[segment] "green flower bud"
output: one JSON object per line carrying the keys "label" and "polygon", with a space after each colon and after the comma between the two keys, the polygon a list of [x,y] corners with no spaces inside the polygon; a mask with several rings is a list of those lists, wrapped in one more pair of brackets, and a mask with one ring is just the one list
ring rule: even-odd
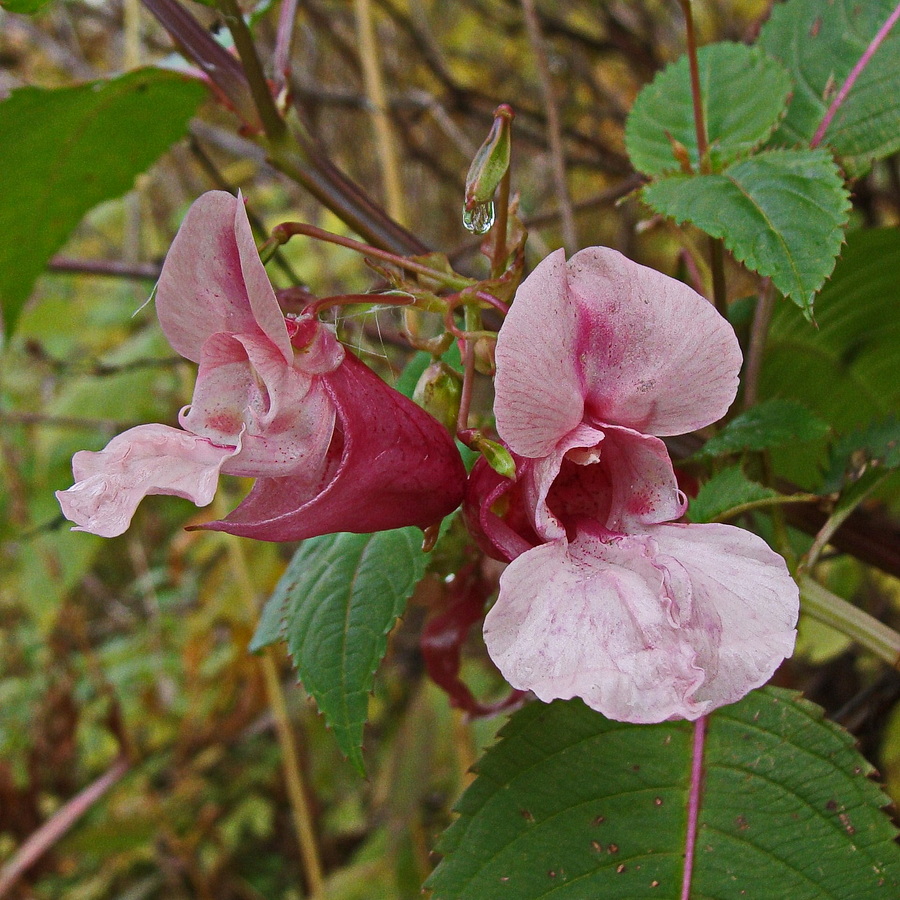
{"label": "green flower bud", "polygon": [[413,400],[446,427],[451,434],[455,434],[462,390],[462,376],[443,361],[435,361],[422,373],[414,391]]}

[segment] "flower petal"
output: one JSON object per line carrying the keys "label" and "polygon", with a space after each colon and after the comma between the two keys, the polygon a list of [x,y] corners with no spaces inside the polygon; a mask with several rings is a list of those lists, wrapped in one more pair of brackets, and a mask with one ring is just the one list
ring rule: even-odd
{"label": "flower petal", "polygon": [[590,520],[609,532],[630,533],[642,531],[647,525],[670,521],[681,516],[685,507],[665,445],[658,438],[615,426],[592,427],[580,425],[549,455],[541,459],[524,461],[518,468],[527,507],[533,511],[534,530],[545,540],[555,540],[573,530],[579,520]]}
{"label": "flower petal", "polygon": [[200,437],[159,423],[135,427],[112,439],[102,452],[79,451],[73,458],[73,468],[76,484],[67,490],[55,492],[64,515],[76,524],[75,530],[87,531],[105,537],[115,537],[127,530],[138,504],[148,494],[166,494],[184,497],[201,507],[212,502],[222,465],[237,452],[237,447],[219,447]]}
{"label": "flower petal", "polygon": [[288,365],[268,338],[240,335],[214,334],[205,343],[192,404],[178,417],[183,428],[220,444],[236,444],[240,439],[241,449],[223,469],[224,473],[251,477],[292,475],[311,470],[319,471],[332,439],[336,409],[319,376],[311,377],[294,365]]}
{"label": "flower petal", "polygon": [[645,433],[660,435],[684,434],[717,420],[727,411],[737,391],[742,356],[733,329],[704,298],[684,284],[653,269],[639,265],[613,250],[596,246],[575,254],[567,264],[568,301],[578,309],[578,338],[570,353],[581,361],[587,421],[623,425]]}
{"label": "flower petal", "polygon": [[320,377],[337,411],[338,421],[327,464],[316,479],[260,478],[247,498],[223,520],[202,526],[258,539],[284,541],[341,531],[365,533],[413,525],[425,528],[451,512],[461,503],[466,473],[452,438],[434,418],[390,387],[349,352],[337,370]]}
{"label": "flower petal", "polygon": [[781,662],[793,652],[799,608],[799,592],[782,557],[770,549],[763,539],[743,529],[723,524],[689,525],[670,524],[647,529],[656,544],[656,565],[668,570],[671,560],[676,560],[690,579],[697,616],[703,618],[718,617],[720,630],[716,672],[709,672],[693,699],[711,709],[737,701],[749,691],[767,682]]}
{"label": "flower petal", "polygon": [[174,349],[188,359],[199,363],[204,342],[214,333],[265,335],[278,349],[286,361],[290,361],[290,343],[284,319],[253,242],[242,201],[225,192],[213,191],[202,195],[190,208],[168,252],[157,287],[156,296],[157,313],[164,333]]}
{"label": "flower petal", "polygon": [[500,596],[485,620],[485,639],[491,657],[513,687],[532,690],[543,701],[581,696],[587,704],[610,718],[643,724],[674,718],[695,719],[763,684],[793,647],[798,594],[782,560],[757,537],[730,526],[652,526],[648,535],[627,536],[607,542],[585,532],[570,544],[563,539],[535,547],[513,561],[501,577]]}
{"label": "flower petal", "polygon": [[559,441],[582,421],[584,409],[582,385],[579,364],[574,352],[578,337],[578,310],[571,302],[567,292],[565,254],[560,249],[546,257],[522,283],[500,331],[496,347],[495,412],[498,432],[513,452],[526,457],[539,457],[549,454]]}

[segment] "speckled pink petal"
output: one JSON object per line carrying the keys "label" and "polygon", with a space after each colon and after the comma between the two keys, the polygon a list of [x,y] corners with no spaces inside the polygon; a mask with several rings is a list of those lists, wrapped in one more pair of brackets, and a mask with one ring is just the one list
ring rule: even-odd
{"label": "speckled pink petal", "polygon": [[241,450],[223,469],[224,473],[252,477],[274,477],[301,474],[306,470],[319,470],[332,438],[335,419],[335,407],[319,377],[311,377],[294,365],[287,365],[276,347],[264,337],[217,334],[209,338],[204,347],[192,404],[184,409],[178,420],[184,428],[218,443],[236,443],[240,437]]}
{"label": "speckled pink petal", "polygon": [[340,531],[366,533],[412,525],[426,527],[453,511],[462,500],[466,472],[451,436],[434,418],[385,383],[349,352],[338,369],[320,378],[338,413],[335,436],[320,478],[314,481],[285,478],[260,478],[247,498],[223,520],[203,527],[264,540],[288,541]]}
{"label": "speckled pink petal", "polygon": [[485,640],[491,657],[513,687],[534,692],[542,701],[578,697],[611,719],[646,724],[674,718],[695,719],[763,684],[793,647],[798,593],[782,562],[759,538],[729,526],[688,526],[664,525],[651,527],[647,535],[627,536],[606,542],[586,532],[570,543],[560,540],[538,546],[515,559],[501,577],[500,595],[485,620]]}
{"label": "speckled pink petal", "polygon": [[565,254],[561,249],[547,256],[519,287],[514,301],[500,331],[496,347],[495,412],[498,432],[514,453],[531,458],[548,455],[560,440],[582,421],[584,409],[580,362],[574,353],[579,327],[577,307],[570,300],[567,289]]}
{"label": "speckled pink petal", "polygon": [[237,451],[236,447],[219,447],[200,437],[160,424],[136,426],[116,437],[100,452],[80,451],[73,457],[73,468],[76,484],[67,490],[55,492],[64,515],[76,524],[75,530],[87,531],[105,537],[119,536],[127,529],[138,505],[144,497],[153,494],[166,494],[187,498],[200,507],[209,504],[214,497],[221,467]]}
{"label": "speckled pink petal", "polygon": [[250,234],[242,201],[225,192],[213,191],[202,195],[190,208],[168,252],[156,290],[157,313],[163,330],[172,347],[184,357],[199,363],[203,344],[214,333],[265,335],[288,361],[290,348],[286,325]]}
{"label": "speckled pink petal", "polygon": [[580,361],[587,421],[623,425],[645,433],[661,435],[683,434],[718,420],[727,411],[737,391],[742,356],[733,329],[704,298],[684,284],[653,269],[639,265],[613,250],[596,246],[575,254],[567,264],[568,298],[578,311],[577,339],[570,352]]}
{"label": "speckled pink petal", "polygon": [[581,425],[572,431],[553,453],[541,459],[527,460],[517,468],[526,507],[533,511],[533,524],[536,532],[547,541],[562,537],[582,519],[589,520],[611,532],[633,533],[643,531],[646,526],[676,519],[684,512],[685,499],[679,491],[671,462],[664,444],[658,438],[615,426],[592,427]]}
{"label": "speckled pink petal", "polygon": [[762,538],[743,529],[723,524],[691,525],[669,524],[648,528],[648,537],[655,542],[655,565],[669,571],[673,559],[684,572],[692,585],[694,616],[700,621],[718,620],[719,636],[716,670],[710,670],[692,699],[710,709],[737,701],[749,691],[766,683],[780,663],[793,652],[799,608],[799,591],[782,557],[770,549]]}

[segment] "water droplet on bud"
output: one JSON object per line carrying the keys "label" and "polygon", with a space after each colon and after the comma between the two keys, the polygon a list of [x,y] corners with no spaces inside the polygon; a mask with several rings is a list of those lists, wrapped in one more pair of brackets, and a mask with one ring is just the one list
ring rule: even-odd
{"label": "water droplet on bud", "polygon": [[475,234],[484,234],[491,228],[494,222],[495,214],[494,205],[493,201],[489,200],[484,202],[475,204],[470,208],[464,207],[463,212],[463,224],[468,231]]}

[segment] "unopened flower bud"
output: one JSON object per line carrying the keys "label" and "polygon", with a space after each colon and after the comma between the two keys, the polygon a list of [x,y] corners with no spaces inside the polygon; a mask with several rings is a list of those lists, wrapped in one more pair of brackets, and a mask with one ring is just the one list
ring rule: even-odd
{"label": "unopened flower bud", "polygon": [[481,337],[476,340],[474,351],[474,362],[476,371],[484,375],[493,376],[496,370],[495,361],[495,357],[496,339],[491,337]]}
{"label": "unopened flower bud", "polygon": [[460,374],[443,361],[437,361],[428,366],[421,376],[414,391],[413,400],[446,427],[451,433],[455,433],[462,390],[462,378]]}

